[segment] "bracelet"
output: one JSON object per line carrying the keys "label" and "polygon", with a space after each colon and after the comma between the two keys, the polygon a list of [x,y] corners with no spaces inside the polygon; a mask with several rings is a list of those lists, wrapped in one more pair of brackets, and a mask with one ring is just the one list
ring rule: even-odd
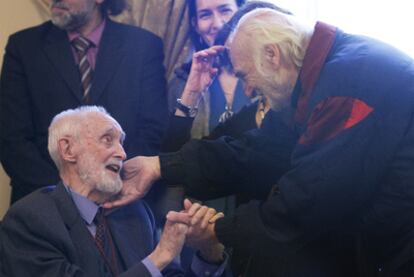
{"label": "bracelet", "polygon": [[185,114],[186,117],[192,117],[192,118],[196,116],[198,109],[197,107],[190,107],[182,103],[182,100],[179,98],[177,98],[176,104],[176,108]]}

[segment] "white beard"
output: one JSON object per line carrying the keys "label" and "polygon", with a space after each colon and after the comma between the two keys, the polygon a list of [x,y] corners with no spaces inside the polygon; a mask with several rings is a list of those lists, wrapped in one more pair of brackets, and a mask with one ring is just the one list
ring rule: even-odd
{"label": "white beard", "polygon": [[89,154],[88,156],[86,156],[91,158],[79,159],[79,174],[80,178],[84,183],[89,185],[94,188],[98,191],[102,193],[107,194],[112,196],[117,194],[121,191],[123,183],[119,174],[115,177],[111,175],[113,174],[108,172],[104,165],[101,167],[93,166],[99,163],[93,158]]}
{"label": "white beard", "polygon": [[263,77],[265,79],[263,87],[257,88],[258,91],[266,97],[272,110],[279,111],[289,106],[290,105],[291,97],[293,91],[293,87],[287,82],[279,78],[275,78]]}

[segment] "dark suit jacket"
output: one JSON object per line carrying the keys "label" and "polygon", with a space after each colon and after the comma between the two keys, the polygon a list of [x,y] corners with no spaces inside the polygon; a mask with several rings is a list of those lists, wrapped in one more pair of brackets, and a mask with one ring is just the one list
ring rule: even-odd
{"label": "dark suit jacket", "polygon": [[[106,276],[104,264],[89,232],[73,201],[63,185],[55,186],[40,189],[19,201],[12,206],[2,222],[0,255],[6,276],[24,277],[31,276],[78,276],[99,277]],[[151,276],[144,265],[140,261],[149,255],[155,247],[157,240],[154,227],[154,221],[151,213],[143,201],[138,201],[115,211],[107,216],[114,242],[128,270],[119,276]],[[173,263],[163,271],[164,276],[183,276],[182,272],[178,265]],[[190,271],[188,275],[192,276]]]}
{"label": "dark suit jacket", "polygon": [[[0,156],[2,165],[12,180],[11,184],[29,192],[42,186],[55,184],[59,180],[57,171],[47,152],[47,130],[52,118],[61,111],[82,105],[82,95],[79,71],[74,59],[67,33],[54,26],[50,21],[39,26],[24,30],[10,36],[5,53],[0,85]],[[157,154],[168,116],[163,61],[163,52],[162,41],[156,36],[142,29],[113,22],[108,19],[103,33],[97,58],[92,87],[90,92],[91,104],[104,106],[113,117],[120,123],[127,135],[124,146],[128,156]]]}

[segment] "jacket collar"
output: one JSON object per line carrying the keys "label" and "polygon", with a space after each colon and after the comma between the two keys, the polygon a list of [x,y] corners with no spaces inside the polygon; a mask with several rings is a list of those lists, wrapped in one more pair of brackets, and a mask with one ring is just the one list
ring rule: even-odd
{"label": "jacket collar", "polygon": [[327,57],[331,49],[335,39],[337,31],[336,27],[321,22],[317,22],[312,37],[305,55],[302,68],[299,76],[299,80],[297,86],[299,93],[297,101],[297,105],[295,115],[295,121],[299,123],[303,123],[308,113],[307,107],[315,85],[319,77]]}

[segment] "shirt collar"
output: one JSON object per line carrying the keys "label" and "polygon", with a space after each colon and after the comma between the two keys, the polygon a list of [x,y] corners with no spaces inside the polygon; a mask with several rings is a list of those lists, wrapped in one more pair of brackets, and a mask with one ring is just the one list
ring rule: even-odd
{"label": "shirt collar", "polygon": [[97,212],[98,212],[99,206],[94,202],[90,200],[86,197],[79,194],[73,191],[65,184],[65,187],[71,196],[71,197],[80,213],[81,217],[88,223],[86,224],[91,224],[93,221]]}
{"label": "shirt collar", "polygon": [[[100,48],[99,47],[99,46],[102,36],[104,30],[106,25],[106,19],[104,18],[101,23],[101,24],[96,27],[86,38],[93,43],[94,47]],[[69,40],[71,41],[81,35],[79,32],[73,31],[69,31],[68,34]]]}
{"label": "shirt collar", "polygon": [[322,22],[317,22],[309,44],[306,51],[298,81],[295,88],[301,91],[295,90],[295,92],[299,92],[299,95],[293,97],[292,99],[297,99],[295,118],[296,122],[303,123],[307,114],[307,106],[312,94],[315,85],[329,53],[334,43],[337,32],[337,28]]}

